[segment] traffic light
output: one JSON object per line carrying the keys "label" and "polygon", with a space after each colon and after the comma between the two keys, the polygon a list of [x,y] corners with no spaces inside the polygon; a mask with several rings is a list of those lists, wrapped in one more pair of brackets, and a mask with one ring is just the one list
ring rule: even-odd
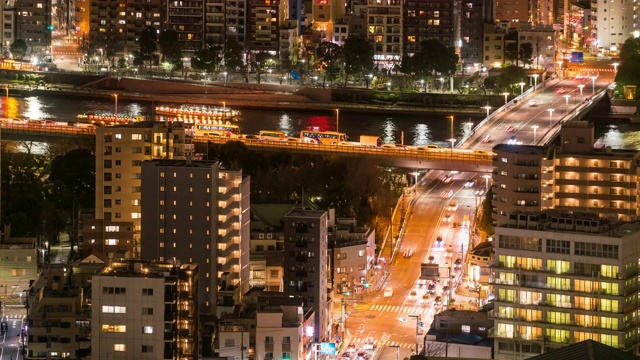
{"label": "traffic light", "polygon": [[54,30],[54,26],[52,25],[48,25],[47,28],[47,30],[52,31]]}

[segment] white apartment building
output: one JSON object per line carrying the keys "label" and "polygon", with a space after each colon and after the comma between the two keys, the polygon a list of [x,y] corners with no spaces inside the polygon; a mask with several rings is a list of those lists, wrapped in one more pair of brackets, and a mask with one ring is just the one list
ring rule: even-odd
{"label": "white apartment building", "polygon": [[282,233],[270,232],[259,232],[251,234],[250,249],[250,268],[249,287],[258,287],[270,291],[283,292],[283,284],[284,269],[283,264],[284,236]]}
{"label": "white apartment building", "polygon": [[638,30],[637,9],[637,2],[631,1],[591,0],[591,36],[596,38],[591,44],[593,52],[600,50],[607,51],[619,51],[622,45],[627,39],[633,35],[634,31]]}
{"label": "white apartment building", "polygon": [[201,290],[199,294],[200,312],[206,314],[221,313],[221,307],[230,308],[241,301],[241,297],[249,288],[249,267],[250,177],[243,177],[241,170],[224,170],[218,162],[204,161],[155,160],[144,162],[142,166],[142,226],[142,259],[200,264],[201,280]]}
{"label": "white apartment building", "polygon": [[389,0],[385,1],[375,0],[367,0],[367,37],[369,42],[374,48],[374,62],[382,68],[389,70],[395,65],[399,65],[403,50],[403,36],[402,32],[403,26],[402,5],[402,1],[398,0]]}
{"label": "white apartment building", "polygon": [[[141,165],[144,160],[159,159],[185,159],[185,133],[184,126],[180,123],[140,122],[131,124],[106,127],[97,127],[96,136],[96,186],[95,217],[106,222],[102,225],[109,225],[109,222],[133,222],[134,257],[138,257],[140,253],[141,209]],[[106,237],[99,241],[108,241]],[[105,245],[117,245],[112,242]]]}
{"label": "white apartment building", "polygon": [[373,274],[375,255],[375,230],[370,228],[363,227],[363,228],[352,227],[348,224],[340,223],[341,219],[337,219],[337,228],[331,239],[333,247],[333,270],[334,288],[337,294],[342,294],[349,290],[355,293],[361,292],[364,288],[369,286],[370,279]]}
{"label": "white apartment building", "polygon": [[638,355],[638,302],[639,284],[638,279],[640,222],[610,222],[594,213],[582,213],[548,210],[541,212],[515,212],[510,214],[508,222],[495,228],[495,259],[491,281],[494,287],[495,307],[490,316],[495,321],[490,333],[495,342],[495,359],[525,358],[585,340],[593,340]]}
{"label": "white apartment building", "polygon": [[313,311],[309,310],[305,312],[302,306],[288,306],[284,305],[278,308],[258,310],[255,337],[255,360],[270,360],[277,359],[300,360],[305,360],[313,356],[312,352],[314,341],[314,318]]}

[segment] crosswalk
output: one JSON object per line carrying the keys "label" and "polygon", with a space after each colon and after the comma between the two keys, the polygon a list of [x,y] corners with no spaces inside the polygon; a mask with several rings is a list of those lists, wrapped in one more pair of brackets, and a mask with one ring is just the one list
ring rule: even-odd
{"label": "crosswalk", "polygon": [[434,312],[433,308],[429,307],[404,306],[394,305],[384,305],[376,304],[367,306],[362,310],[367,310],[381,312],[391,312],[396,313],[399,315],[406,315],[410,314],[415,315],[419,314],[426,315],[430,314]]}
{"label": "crosswalk", "polygon": [[[415,348],[415,343],[401,342],[393,341],[389,342],[387,336],[386,340],[382,338],[378,341],[376,343],[377,346],[399,346],[400,348],[413,349]],[[351,338],[350,343],[354,343],[359,348],[366,343],[366,338],[356,337],[355,338]]]}

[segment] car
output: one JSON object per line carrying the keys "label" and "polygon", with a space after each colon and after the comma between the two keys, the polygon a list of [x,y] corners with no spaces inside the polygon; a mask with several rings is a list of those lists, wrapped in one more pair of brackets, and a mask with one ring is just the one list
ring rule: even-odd
{"label": "car", "polygon": [[417,294],[416,290],[411,290],[409,294],[409,299],[414,300],[415,298],[416,300]]}
{"label": "car", "polygon": [[297,144],[301,142],[299,138],[289,137],[286,142],[294,144]]}
{"label": "car", "polygon": [[512,132],[516,129],[514,128],[516,127],[510,126],[507,128],[507,132]]}
{"label": "car", "polygon": [[358,332],[361,334],[364,333],[365,329],[365,328],[364,324],[360,324],[358,328]]}
{"label": "car", "polygon": [[403,253],[403,257],[407,258],[412,256],[412,250],[410,249],[406,249]]}
{"label": "car", "polygon": [[420,288],[426,285],[427,280],[425,279],[418,279],[416,283],[416,287]]}
{"label": "car", "polygon": [[443,241],[443,237],[441,236],[437,236],[436,241],[436,246],[441,246]]}
{"label": "car", "polygon": [[387,297],[392,297],[393,295],[393,288],[391,287],[386,287],[384,291],[384,295],[382,296]]}
{"label": "car", "polygon": [[347,347],[347,351],[355,351],[356,349],[356,344],[354,343],[350,343]]}
{"label": "car", "polygon": [[369,356],[366,352],[362,351],[361,351],[356,354],[356,360],[365,360],[369,358]]}
{"label": "car", "polygon": [[440,296],[436,296],[435,300],[434,301],[434,306],[438,306],[442,305],[442,297]]}
{"label": "car", "polygon": [[457,202],[456,200],[451,200],[448,206],[448,210],[454,212],[456,211],[458,207]]}
{"label": "car", "polygon": [[245,135],[245,141],[250,142],[260,142],[261,140],[259,136],[255,135],[248,134],[250,135]]}
{"label": "car", "polygon": [[403,317],[398,317],[398,320],[403,323],[407,321],[407,318]]}
{"label": "car", "polygon": [[430,264],[435,264],[435,257],[432,255],[428,257],[428,259],[427,263]]}
{"label": "car", "polygon": [[436,283],[433,281],[431,281],[427,287],[427,292],[431,294],[434,294],[436,290]]}
{"label": "car", "polygon": [[441,179],[442,182],[445,183],[450,183],[452,180],[452,176],[450,175],[444,175]]}
{"label": "car", "polygon": [[473,181],[469,181],[465,183],[464,186],[466,188],[470,188],[474,186],[474,182]]}
{"label": "car", "polygon": [[351,355],[349,351],[345,351],[347,352],[344,352],[341,358],[346,360],[347,359],[351,359]]}
{"label": "car", "polygon": [[380,147],[383,149],[394,150],[408,150],[408,148],[406,145],[400,144],[384,144]]}
{"label": "car", "polygon": [[460,258],[459,258],[455,260],[454,265],[454,269],[461,269],[461,265],[462,263]]}
{"label": "car", "polygon": [[454,251],[452,244],[451,246],[450,244],[446,250],[446,255],[447,257],[451,257]]}
{"label": "car", "polygon": [[507,142],[508,145],[515,145],[517,144],[517,140],[516,136],[512,136]]}
{"label": "car", "polygon": [[446,199],[451,198],[453,195],[453,191],[451,190],[447,191],[443,191],[441,194],[441,198]]}
{"label": "car", "polygon": [[554,91],[558,94],[564,94],[568,91],[564,88],[559,88]]}
{"label": "car", "polygon": [[447,214],[443,217],[443,221],[446,223],[450,223],[452,218],[451,215],[452,214]]}
{"label": "car", "polygon": [[426,144],[428,145],[424,145],[415,147],[415,150],[419,151],[436,150],[441,149],[441,147],[437,145],[431,144]]}
{"label": "car", "polygon": [[356,145],[352,142],[339,142],[338,145],[341,146],[354,146]]}
{"label": "car", "polygon": [[422,297],[422,302],[426,304],[429,302],[430,298],[430,294],[429,292],[425,292]]}
{"label": "car", "polygon": [[372,337],[367,337],[367,338],[363,347],[366,350],[373,350],[375,347],[375,339]]}
{"label": "car", "polygon": [[528,106],[532,107],[536,107],[538,104],[536,100],[531,100],[528,102]]}
{"label": "car", "polygon": [[482,139],[482,143],[489,143],[493,142],[492,138],[490,136],[486,136],[486,137]]}

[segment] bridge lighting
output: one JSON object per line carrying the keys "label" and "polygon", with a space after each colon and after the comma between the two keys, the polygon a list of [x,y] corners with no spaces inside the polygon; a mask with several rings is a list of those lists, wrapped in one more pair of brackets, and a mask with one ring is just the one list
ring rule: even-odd
{"label": "bridge lighting", "polygon": [[114,115],[116,115],[117,117],[118,111],[118,94],[116,93],[111,95],[114,97],[115,101],[115,110]]}
{"label": "bridge lighting", "polygon": [[450,123],[450,138],[452,142],[452,143],[451,147],[453,151],[453,142],[455,141],[453,129],[454,127],[454,116],[447,116],[448,119],[449,117]]}
{"label": "bridge lighting", "polygon": [[580,84],[579,86],[578,84],[578,87],[580,91],[580,100],[582,103],[582,99],[583,89],[585,86],[584,84]]}
{"label": "bridge lighting", "polygon": [[518,85],[519,85],[521,89],[521,93],[520,93],[522,96],[523,92],[523,88],[525,84],[524,82],[519,82]]}
{"label": "bridge lighting", "polygon": [[487,117],[489,117],[491,106],[487,105],[483,107],[487,112]]}
{"label": "bridge lighting", "polygon": [[337,109],[334,109],[336,113],[336,132],[339,132],[339,108],[335,108]]}
{"label": "bridge lighting", "polygon": [[552,123],[552,114],[554,111],[554,109],[553,108],[549,108],[548,110],[550,115],[550,126]]}
{"label": "bridge lighting", "polygon": [[619,63],[615,62],[612,64],[614,68],[614,76],[617,75],[617,68],[619,65]]}
{"label": "bridge lighting", "polygon": [[566,110],[568,113],[568,108],[569,98],[572,96],[568,94],[565,94],[564,96],[566,104]]}
{"label": "bridge lighting", "polygon": [[597,76],[591,76],[590,78],[592,81],[592,95],[595,94],[595,81],[597,78]]}
{"label": "bridge lighting", "polygon": [[509,93],[508,92],[505,92],[501,94],[504,95],[505,99],[505,105],[506,105],[508,101],[508,97]]}
{"label": "bridge lighting", "polygon": [[534,145],[536,144],[537,138],[537,131],[538,125],[534,125],[532,126],[534,133]]}
{"label": "bridge lighting", "polygon": [[536,91],[537,87],[537,80],[539,76],[539,74],[534,74],[529,76],[534,79],[534,92]]}

